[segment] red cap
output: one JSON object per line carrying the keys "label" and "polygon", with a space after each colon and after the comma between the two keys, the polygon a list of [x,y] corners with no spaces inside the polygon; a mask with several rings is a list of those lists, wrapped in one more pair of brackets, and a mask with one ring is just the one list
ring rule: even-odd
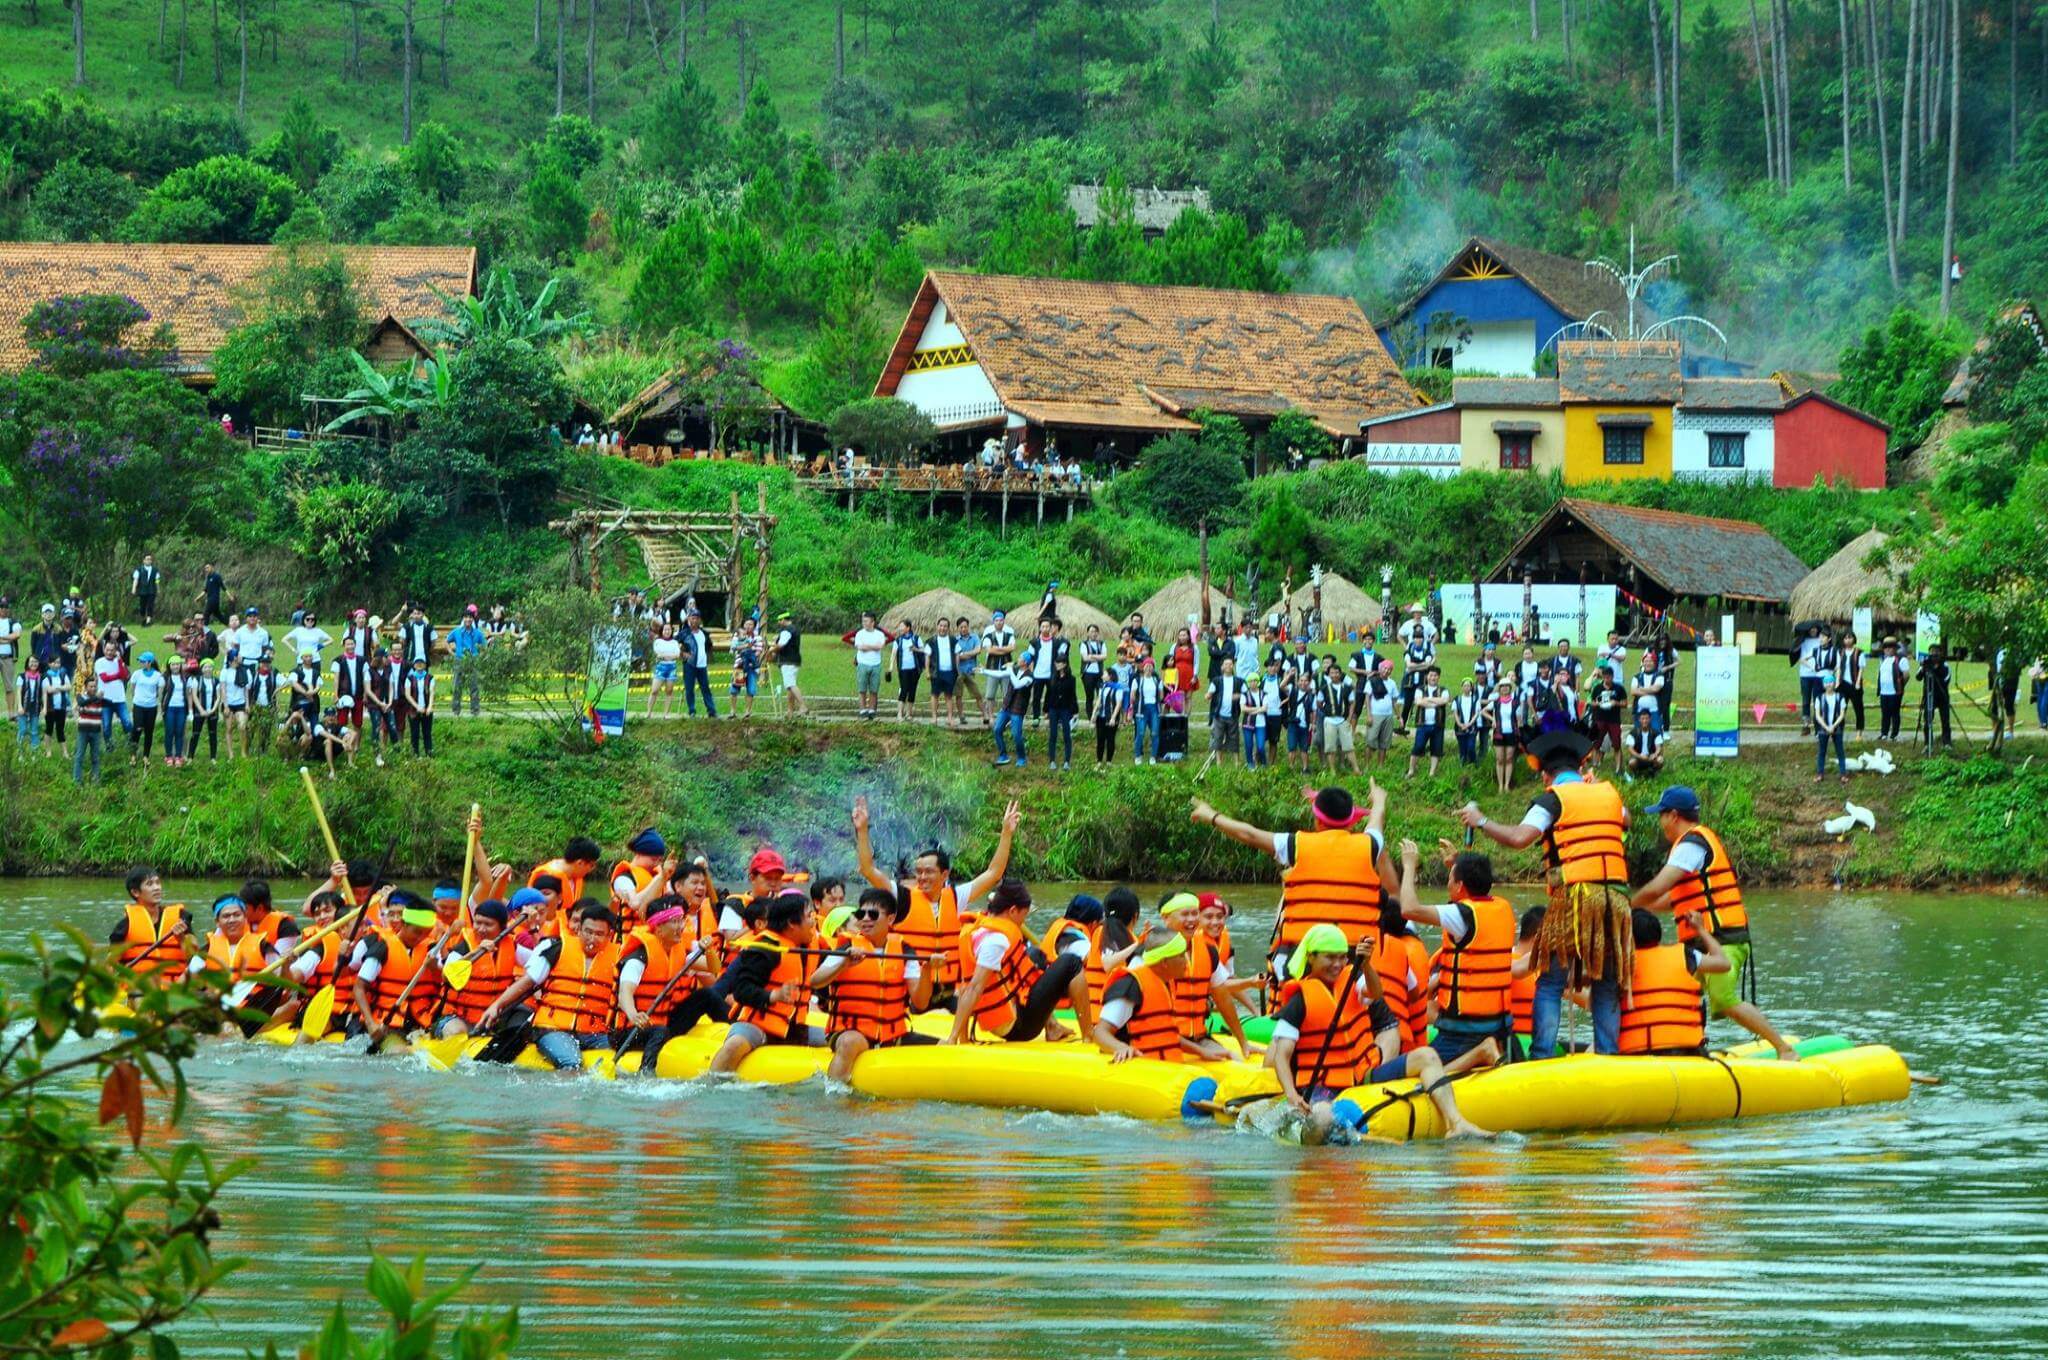
{"label": "red cap", "polygon": [[1198,893],[1197,898],[1200,909],[1206,910],[1220,905],[1227,913],[1234,914],[1234,908],[1218,894],[1211,892]]}
{"label": "red cap", "polygon": [[783,856],[777,851],[771,848],[763,848],[755,853],[750,862],[748,872],[752,874],[785,874],[787,866]]}

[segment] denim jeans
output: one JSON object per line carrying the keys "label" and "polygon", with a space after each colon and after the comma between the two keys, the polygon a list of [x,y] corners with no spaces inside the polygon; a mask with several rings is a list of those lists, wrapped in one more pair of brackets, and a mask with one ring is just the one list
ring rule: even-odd
{"label": "denim jeans", "polygon": [[1828,751],[1832,743],[1838,766],[1838,773],[1847,776],[1843,739],[1840,730],[1830,733],[1817,729],[1816,776],[1824,776]]}
{"label": "denim jeans", "polygon": [[[1568,979],[1565,967],[1557,964],[1539,978],[1532,1008],[1531,1054],[1535,1057],[1554,1056],[1562,1002]],[[1618,983],[1611,980],[1592,981],[1589,988],[1593,1027],[1594,1051],[1601,1054],[1618,1054],[1621,1009]]]}
{"label": "denim jeans", "polygon": [[[103,707],[108,718],[119,723],[124,733],[132,738],[135,728],[128,702],[124,700],[118,703],[108,701]],[[103,727],[102,732],[103,740],[110,742],[110,733]]]}
{"label": "denim jeans", "polygon": [[166,758],[181,758],[186,755],[185,738],[187,727],[188,709],[183,706],[164,709],[164,737]]}
{"label": "denim jeans", "polygon": [[684,680],[686,711],[690,716],[696,716],[695,697],[700,690],[707,716],[715,718],[717,714],[710,685],[708,668],[685,665],[684,670]]}
{"label": "denim jeans", "polygon": [[1014,736],[1015,760],[1018,765],[1026,764],[1025,729],[1025,715],[1019,712],[1012,712],[1006,707],[996,718],[994,730],[998,758],[1008,760],[1011,755],[1008,744],[1008,737]]}
{"label": "denim jeans", "polygon": [[1149,758],[1157,761],[1160,749],[1159,736],[1160,718],[1158,705],[1141,705],[1134,710],[1134,759],[1146,759],[1148,739],[1150,745]]}
{"label": "denim jeans", "polygon": [[1048,712],[1048,727],[1047,758],[1049,762],[1063,761],[1071,764],[1072,756],[1072,728],[1075,715],[1070,711]]}
{"label": "denim jeans", "polygon": [[89,748],[92,778],[97,783],[101,773],[101,760],[105,742],[104,728],[79,728],[75,734],[73,745],[73,775],[74,783],[82,782],[83,764]]}
{"label": "denim jeans", "polygon": [[1456,734],[1460,761],[1468,765],[1476,763],[1478,756],[1478,734],[1474,731],[1459,730]]}
{"label": "denim jeans", "polygon": [[611,1035],[605,1031],[583,1034],[560,1030],[537,1031],[534,1036],[534,1046],[543,1058],[556,1070],[579,1070],[582,1064],[581,1055],[583,1051],[611,1048]]}
{"label": "denim jeans", "polygon": [[25,743],[32,749],[40,748],[42,720],[39,716],[33,716],[25,713],[17,716],[17,742]]}
{"label": "denim jeans", "polygon": [[1801,676],[1799,680],[1800,690],[1800,704],[1802,727],[1811,725],[1813,704],[1823,693],[1823,685],[1819,676]]}
{"label": "denim jeans", "polygon": [[1241,733],[1244,763],[1250,768],[1265,764],[1266,752],[1265,727],[1261,715],[1253,714],[1247,716],[1241,726]]}

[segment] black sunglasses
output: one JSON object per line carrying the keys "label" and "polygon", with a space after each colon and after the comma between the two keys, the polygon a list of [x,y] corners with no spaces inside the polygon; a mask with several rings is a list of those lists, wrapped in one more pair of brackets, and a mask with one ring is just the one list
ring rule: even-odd
{"label": "black sunglasses", "polygon": [[884,914],[879,908],[865,908],[856,910],[852,915],[852,919],[859,921],[879,920]]}

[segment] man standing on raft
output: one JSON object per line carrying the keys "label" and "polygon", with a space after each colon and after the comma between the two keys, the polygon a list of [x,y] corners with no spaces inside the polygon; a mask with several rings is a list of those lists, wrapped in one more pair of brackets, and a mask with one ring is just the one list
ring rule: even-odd
{"label": "man standing on raft", "polygon": [[1567,988],[1589,987],[1596,1053],[1618,1053],[1622,994],[1633,965],[1633,938],[1625,843],[1629,814],[1615,785],[1585,777],[1580,770],[1595,747],[1591,738],[1573,726],[1558,726],[1526,736],[1522,744],[1526,758],[1542,773],[1547,785],[1519,823],[1510,826],[1493,823],[1470,803],[1459,814],[1465,826],[1512,850],[1544,843],[1549,880],[1549,904],[1532,951],[1532,966],[1540,975],[1533,1004],[1531,1057],[1553,1057],[1563,994]]}
{"label": "man standing on raft", "polygon": [[1369,787],[1369,809],[1358,810],[1349,791],[1337,786],[1301,790],[1310,807],[1315,829],[1298,832],[1272,832],[1219,814],[1210,804],[1197,798],[1191,807],[1191,821],[1212,826],[1224,836],[1272,856],[1282,868],[1283,896],[1269,951],[1274,980],[1287,978],[1289,958],[1311,926],[1327,923],[1341,932],[1348,947],[1378,930],[1382,884],[1395,882],[1394,869],[1384,847],[1385,792],[1374,780]]}

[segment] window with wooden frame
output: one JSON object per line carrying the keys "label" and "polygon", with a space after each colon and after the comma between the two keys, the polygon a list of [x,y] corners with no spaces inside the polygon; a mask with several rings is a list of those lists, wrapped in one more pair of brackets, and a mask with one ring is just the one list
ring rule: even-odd
{"label": "window with wooden frame", "polygon": [[1499,433],[1499,467],[1503,470],[1529,470],[1533,464],[1533,447],[1534,433],[1525,431]]}
{"label": "window with wooden frame", "polygon": [[1616,425],[1603,426],[1603,458],[1606,465],[1641,465],[1644,461],[1644,427],[1640,425]]}

